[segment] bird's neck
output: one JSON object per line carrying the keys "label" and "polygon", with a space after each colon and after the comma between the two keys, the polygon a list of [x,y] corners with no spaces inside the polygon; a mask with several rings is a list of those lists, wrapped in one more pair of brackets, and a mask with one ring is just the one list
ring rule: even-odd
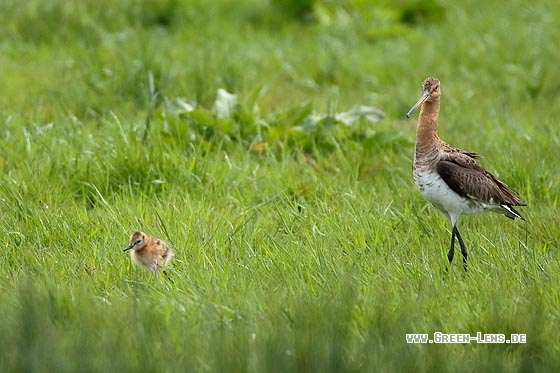
{"label": "bird's neck", "polygon": [[437,134],[439,110],[440,110],[440,103],[439,99],[432,101],[423,103],[418,119],[417,132],[417,140],[416,145],[417,151],[427,151],[437,143],[439,139]]}

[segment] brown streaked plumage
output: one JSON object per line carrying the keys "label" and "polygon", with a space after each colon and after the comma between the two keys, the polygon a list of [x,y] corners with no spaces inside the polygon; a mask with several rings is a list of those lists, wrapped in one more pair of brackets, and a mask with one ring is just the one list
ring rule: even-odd
{"label": "brown streaked plumage", "polygon": [[417,133],[413,170],[415,183],[423,196],[450,221],[452,228],[451,244],[448,254],[450,265],[453,259],[455,238],[459,241],[463,257],[463,261],[466,271],[467,257],[467,250],[456,225],[462,214],[475,214],[488,210],[500,213],[512,219],[518,218],[525,220],[512,206],[526,206],[510,188],[487,171],[477,162],[478,154],[454,148],[447,144],[438,137],[437,133],[440,104],[440,81],[435,78],[426,78],[422,85],[422,94],[420,98],[407,114],[407,118],[419,107],[421,108],[418,120]]}
{"label": "brown streaked plumage", "polygon": [[146,270],[151,271],[155,275],[159,269],[166,265],[173,258],[174,254],[164,241],[155,237],[152,237],[143,232],[139,231],[133,233],[130,239],[130,243],[123,251],[131,250],[131,258],[135,264]]}

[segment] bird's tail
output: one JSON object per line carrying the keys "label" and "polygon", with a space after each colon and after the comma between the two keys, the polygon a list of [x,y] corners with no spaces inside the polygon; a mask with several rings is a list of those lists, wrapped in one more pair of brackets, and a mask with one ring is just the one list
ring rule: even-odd
{"label": "bird's tail", "polygon": [[[524,217],[519,213],[510,205],[502,204],[501,206],[500,204],[501,210],[501,212],[507,217],[511,219],[519,218],[520,219],[525,221]],[[520,204],[520,206],[524,206],[526,204]]]}

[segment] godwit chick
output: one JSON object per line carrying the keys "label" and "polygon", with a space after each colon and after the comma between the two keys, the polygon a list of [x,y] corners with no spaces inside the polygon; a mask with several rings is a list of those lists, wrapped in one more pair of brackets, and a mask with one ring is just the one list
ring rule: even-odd
{"label": "godwit chick", "polygon": [[440,108],[440,83],[438,79],[431,77],[424,80],[422,86],[422,95],[413,107],[406,113],[408,118],[418,107],[422,107],[418,118],[417,133],[413,170],[415,183],[422,195],[449,220],[452,226],[451,244],[448,254],[449,264],[453,261],[455,237],[458,240],[463,257],[463,261],[466,271],[467,257],[467,250],[457,227],[458,219],[464,214],[475,214],[488,210],[500,213],[511,219],[519,218],[525,220],[512,206],[526,206],[510,188],[487,171],[477,162],[478,154],[451,147],[440,139],[437,134],[439,112]]}
{"label": "godwit chick", "polygon": [[150,271],[156,275],[158,270],[164,266],[173,258],[174,254],[164,241],[155,237],[151,237],[143,232],[136,232],[131,235],[130,244],[122,251],[132,250],[130,254],[134,263],[143,268]]}

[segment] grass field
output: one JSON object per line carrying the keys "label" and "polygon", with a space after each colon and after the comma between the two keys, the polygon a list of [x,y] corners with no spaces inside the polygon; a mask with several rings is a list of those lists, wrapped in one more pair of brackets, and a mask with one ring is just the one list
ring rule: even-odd
{"label": "grass field", "polygon": [[[102,1],[4,1],[0,7],[0,246],[0,293],[0,368],[7,372],[32,371],[358,372],[369,371],[557,371],[560,367],[560,255],[559,178],[560,58],[557,1],[425,1],[280,1],[248,0],[239,2],[190,0]],[[436,75],[442,82],[441,138],[454,145],[483,154],[483,165],[519,193],[529,206],[519,209],[528,221],[511,221],[495,214],[463,218],[459,226],[471,254],[468,274],[457,263],[445,273],[450,232],[447,221],[423,200],[414,185],[411,172],[416,120],[404,116],[419,95],[423,78]],[[140,229],[164,239],[177,251],[169,280],[139,270],[122,251],[131,232]],[[527,334],[525,344],[407,344],[406,333],[471,333]],[[380,122],[351,114],[360,106],[385,112]],[[342,112],[357,120],[346,126],[340,119]],[[222,89],[237,96],[217,94]]]}

